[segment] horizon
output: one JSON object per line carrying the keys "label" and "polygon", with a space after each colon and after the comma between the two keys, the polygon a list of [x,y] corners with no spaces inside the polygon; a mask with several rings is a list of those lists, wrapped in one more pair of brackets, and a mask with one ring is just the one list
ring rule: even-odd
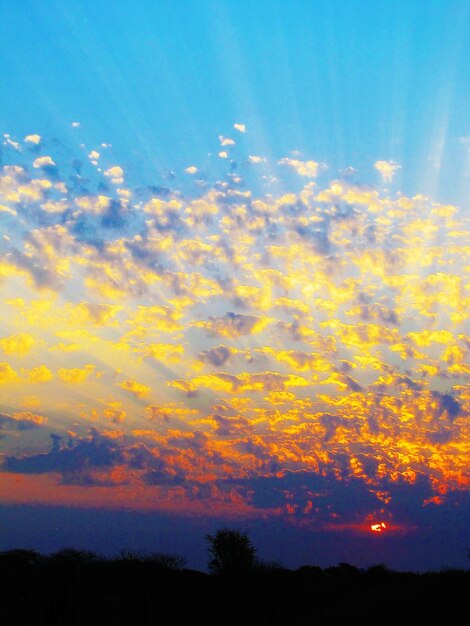
{"label": "horizon", "polygon": [[[105,558],[118,558],[121,552],[129,551],[144,557],[156,552],[184,557],[186,568],[208,573],[208,548],[205,536],[225,527],[236,529],[248,534],[257,551],[257,557],[263,562],[275,562],[288,569],[295,570],[302,566],[316,566],[325,569],[347,563],[364,570],[376,566],[384,566],[393,571],[421,573],[469,569],[468,550],[455,536],[444,537],[440,528],[426,529],[421,535],[415,535],[412,545],[403,543],[398,537],[384,533],[374,534],[372,542],[361,533],[340,533],[332,531],[300,529],[283,524],[281,520],[244,520],[236,521],[216,518],[166,515],[157,512],[92,509],[84,509],[38,505],[0,505],[0,513],[4,529],[1,550],[31,549],[47,556],[64,549],[88,550]],[[466,518],[463,513],[456,522],[456,528],[465,533],[467,527]]]}
{"label": "horizon", "polygon": [[373,2],[297,2],[292,12],[281,2],[142,3],[85,1],[74,7],[49,0],[0,8],[0,67],[8,92],[0,104],[1,139],[0,164],[0,549],[32,548],[48,552],[67,546],[109,554],[125,549],[181,553],[195,569],[203,569],[204,535],[222,526],[247,530],[265,560],[278,560],[288,567],[383,564],[395,570],[422,571],[468,567],[470,496],[469,276],[470,118],[463,103],[469,101],[470,6],[464,2],[394,2],[378,8]]}

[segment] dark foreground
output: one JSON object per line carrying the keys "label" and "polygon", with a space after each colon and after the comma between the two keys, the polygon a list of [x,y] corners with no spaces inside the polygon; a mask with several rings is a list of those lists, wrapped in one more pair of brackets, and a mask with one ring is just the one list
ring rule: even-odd
{"label": "dark foreground", "polygon": [[262,564],[245,573],[213,575],[183,568],[177,557],[140,558],[131,554],[108,560],[86,553],[67,550],[45,557],[30,551],[18,550],[0,554],[1,595],[0,600],[0,623],[10,626],[104,626],[139,626],[167,624],[202,624],[206,626],[320,625],[357,623],[361,624],[440,625],[470,625],[470,571],[444,571],[419,574],[391,571],[380,565],[362,571],[346,563],[328,569],[306,566],[292,572],[274,564]]}

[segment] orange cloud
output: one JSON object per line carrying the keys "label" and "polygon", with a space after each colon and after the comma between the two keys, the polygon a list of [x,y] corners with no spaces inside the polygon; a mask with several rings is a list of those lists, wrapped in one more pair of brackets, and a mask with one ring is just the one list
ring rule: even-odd
{"label": "orange cloud", "polygon": [[147,398],[151,392],[151,388],[144,384],[131,379],[120,382],[119,385],[120,387],[134,395],[135,397],[143,399]]}
{"label": "orange cloud", "polygon": [[74,384],[81,383],[87,380],[92,373],[95,369],[95,364],[89,364],[82,368],[59,368],[57,372],[58,377],[63,383],[70,384]]}

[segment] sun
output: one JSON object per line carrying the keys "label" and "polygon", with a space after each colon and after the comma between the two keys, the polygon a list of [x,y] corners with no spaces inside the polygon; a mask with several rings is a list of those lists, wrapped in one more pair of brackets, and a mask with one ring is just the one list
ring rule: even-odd
{"label": "sun", "polygon": [[371,532],[378,533],[384,532],[387,528],[386,524],[383,522],[378,522],[370,525],[370,528]]}

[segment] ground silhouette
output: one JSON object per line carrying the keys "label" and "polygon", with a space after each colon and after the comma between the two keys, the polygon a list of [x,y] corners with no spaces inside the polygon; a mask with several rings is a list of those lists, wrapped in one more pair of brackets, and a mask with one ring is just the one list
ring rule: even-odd
{"label": "ground silhouette", "polygon": [[[156,626],[160,624],[188,624],[201,623],[205,626],[272,626],[343,624],[352,621],[362,624],[439,625],[468,625],[468,593],[470,589],[470,570],[445,570],[423,573],[393,571],[380,564],[363,570],[346,562],[325,569],[308,564],[293,571],[278,564],[256,560],[254,547],[245,533],[222,529],[212,536],[207,535],[210,574],[185,568],[185,560],[181,556],[159,552],[148,555],[126,550],[113,558],[106,558],[89,551],[67,548],[45,556],[33,550],[17,549],[0,553],[1,594],[0,599],[0,623],[10,626],[103,626]],[[239,555],[244,552],[243,567],[233,567],[233,555]]]}

